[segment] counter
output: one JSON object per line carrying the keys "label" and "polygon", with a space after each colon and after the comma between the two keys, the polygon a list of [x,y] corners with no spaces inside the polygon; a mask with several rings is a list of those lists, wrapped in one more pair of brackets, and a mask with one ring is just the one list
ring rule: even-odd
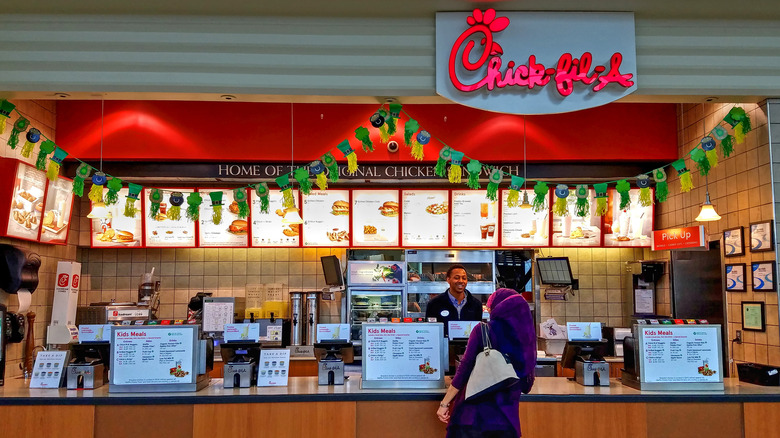
{"label": "counter", "polygon": [[[361,389],[357,378],[342,386],[318,386],[315,377],[291,378],[289,387],[223,389],[219,379],[214,379],[207,388],[196,393],[110,394],[106,385],[93,391],[43,390],[26,388],[20,379],[10,379],[0,391],[0,419],[6,431],[17,432],[22,436],[67,437],[134,437],[154,431],[156,436],[197,438],[238,437],[389,437],[393,436],[430,437],[444,436],[444,427],[433,415],[444,390],[397,390]],[[575,436],[643,437],[742,436],[746,438],[780,436],[780,388],[756,386],[728,378],[724,391],[690,392],[645,392],[624,386],[614,378],[609,387],[583,387],[564,378],[539,378],[531,393],[522,397],[520,415],[525,437]],[[559,421],[565,415],[567,422]]]}

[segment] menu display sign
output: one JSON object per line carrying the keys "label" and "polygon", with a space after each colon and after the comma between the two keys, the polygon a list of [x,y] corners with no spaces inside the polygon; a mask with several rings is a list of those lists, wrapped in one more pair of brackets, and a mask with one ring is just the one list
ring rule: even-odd
{"label": "menu display sign", "polygon": [[172,384],[194,382],[197,374],[194,351],[197,334],[197,326],[164,326],[112,326],[111,383],[118,385]]}
{"label": "menu display sign", "polygon": [[405,323],[406,324],[363,324],[363,377],[364,381],[437,381],[442,379],[445,371],[442,365],[441,344],[443,340],[441,329],[441,325]]}
{"label": "menu display sign", "polygon": [[36,356],[29,387],[32,388],[58,388],[64,377],[65,368],[69,360],[69,351],[39,351]]}
{"label": "menu display sign", "polygon": [[342,340],[348,341],[350,338],[350,324],[318,324],[316,328],[316,336],[317,342],[324,342]]}
{"label": "menu display sign", "polygon": [[33,167],[20,162],[17,167],[12,194],[10,214],[7,231],[7,236],[31,240],[38,240],[38,234],[41,223],[45,190],[47,179],[44,172],[40,171]]}
{"label": "menu display sign", "polygon": [[348,264],[348,284],[353,285],[400,284],[404,283],[406,276],[405,269],[406,265],[402,263],[401,264],[391,261],[350,261]]}
{"label": "menu display sign", "polygon": [[484,246],[493,247],[498,246],[498,202],[489,200],[486,196],[487,190],[453,190],[452,195],[452,246]]}
{"label": "menu display sign", "polygon": [[303,195],[302,201],[303,229],[303,246],[349,247],[350,243],[349,227],[350,223],[350,190],[314,190],[308,195]]}
{"label": "menu display sign", "polygon": [[[200,207],[199,230],[200,247],[246,247],[248,243],[248,219],[242,219],[238,218],[239,209],[237,203],[231,203],[232,195],[232,189],[198,189],[202,196],[203,201]],[[215,210],[210,197],[212,192],[223,192],[221,211],[221,217],[215,214]],[[213,222],[216,217],[220,219],[217,224]]]}
{"label": "menu display sign", "polygon": [[399,246],[399,190],[352,190],[352,214],[353,246],[363,246],[376,247]]}
{"label": "menu display sign", "polygon": [[705,232],[704,225],[699,226],[658,230],[653,231],[652,246],[652,250],[656,251],[689,248],[706,248]]}
{"label": "menu display sign", "polygon": [[257,386],[261,387],[270,386],[287,386],[289,374],[290,349],[263,349],[260,354],[260,362],[258,366]]}
{"label": "menu display sign", "polygon": [[46,196],[46,201],[43,209],[43,213],[41,222],[42,226],[40,241],[44,243],[63,244],[67,243],[68,229],[70,224],[72,208],[74,196],[72,192],[72,180],[60,177],[54,181],[49,181]]}
{"label": "menu display sign", "polygon": [[225,324],[224,327],[223,335],[225,342],[238,341],[242,341],[246,342],[250,341],[257,342],[260,338],[260,323],[242,323],[240,324]]}
{"label": "menu display sign", "polygon": [[[103,218],[96,218],[91,220],[91,247],[141,247],[142,222],[142,211],[140,207],[134,216],[128,217],[124,215],[126,197],[128,194],[128,188],[122,188],[118,193],[118,202],[114,204],[105,206],[110,216]],[[104,199],[107,192],[104,188]]]}
{"label": "menu display sign", "polygon": [[[579,215],[578,216],[576,206],[577,196],[575,190],[569,189],[569,195],[566,199],[566,210],[567,214],[564,216],[559,216],[553,213],[553,238],[552,242],[553,246],[562,247],[572,246],[593,247],[597,247],[601,245],[601,217],[595,215],[596,211],[595,190],[590,189],[588,194],[589,206],[584,217]],[[553,203],[558,198],[553,196]]]}
{"label": "menu display sign", "polygon": [[[300,243],[300,224],[287,224],[281,223],[285,213],[282,190],[270,189],[268,197],[268,213],[262,213],[262,200],[254,191],[250,191],[251,227],[252,235],[251,246],[256,247],[298,247]],[[298,190],[292,190],[294,199],[299,200]]]}
{"label": "menu display sign", "polygon": [[474,328],[479,326],[480,322],[478,321],[448,321],[448,335],[449,339],[468,339],[470,336]]}
{"label": "menu display sign", "polygon": [[[509,207],[507,201],[510,190],[505,189],[501,191],[501,198],[502,206],[501,211],[502,219],[501,224],[502,246],[533,246],[542,247],[549,246],[549,203],[546,197],[544,207],[539,212],[532,208],[522,208],[519,206]],[[534,195],[534,190],[520,190],[518,196],[523,200],[524,192],[528,195],[529,199],[533,199]]]}
{"label": "menu display sign", "polygon": [[666,383],[713,382],[723,382],[723,370],[720,353],[719,326],[701,325],[665,325],[663,326],[640,326],[641,334],[642,362],[641,369],[643,382]]}
{"label": "menu display sign", "polygon": [[[640,247],[651,247],[653,219],[653,203],[645,207],[639,204],[640,189],[630,189],[629,194],[630,204],[624,209],[620,209],[620,194],[615,190],[608,190],[608,212],[604,219],[604,246],[611,247],[617,246]],[[654,196],[651,191],[650,196]]]}
{"label": "menu display sign", "polygon": [[[145,221],[145,241],[147,247],[196,247],[195,235],[196,233],[195,226],[195,222],[188,220],[183,211],[180,220],[173,220],[168,217],[168,213],[171,206],[167,195],[171,193],[169,189],[165,189],[164,201],[160,203],[158,213],[153,217],[147,217]],[[143,200],[145,207],[145,211],[150,211],[151,207],[151,201],[150,196],[153,189],[145,188]],[[177,189],[176,190],[182,193],[185,201],[192,191],[188,191]],[[186,208],[186,201],[181,207],[182,211]]]}
{"label": "menu display sign", "polygon": [[448,246],[449,240],[449,190],[403,190],[402,195],[403,227],[402,246]]}

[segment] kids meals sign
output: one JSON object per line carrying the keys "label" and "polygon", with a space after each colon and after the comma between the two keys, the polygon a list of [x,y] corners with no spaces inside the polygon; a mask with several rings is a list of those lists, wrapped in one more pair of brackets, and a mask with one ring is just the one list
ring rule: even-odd
{"label": "kids meals sign", "polygon": [[584,13],[498,12],[492,9],[484,11],[477,9],[471,13],[449,12],[436,14],[436,86],[438,94],[460,104],[491,111],[519,114],[543,114],[569,112],[603,105],[621,98],[637,90],[634,19],[633,13]]}

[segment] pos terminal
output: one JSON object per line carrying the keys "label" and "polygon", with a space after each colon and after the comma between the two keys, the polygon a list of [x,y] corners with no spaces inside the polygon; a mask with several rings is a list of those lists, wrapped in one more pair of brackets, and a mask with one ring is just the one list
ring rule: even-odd
{"label": "pos terminal", "polygon": [[568,341],[565,345],[561,361],[562,368],[573,368],[575,371],[575,379],[577,383],[586,386],[609,386],[609,364],[603,359],[608,349],[608,342],[605,340],[590,340],[588,341]]}

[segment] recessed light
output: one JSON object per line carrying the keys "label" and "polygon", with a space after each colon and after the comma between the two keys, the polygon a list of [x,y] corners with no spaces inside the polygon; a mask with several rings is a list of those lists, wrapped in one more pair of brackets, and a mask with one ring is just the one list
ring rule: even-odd
{"label": "recessed light", "polygon": [[237,100],[237,97],[234,95],[229,95],[225,94],[227,95],[222,95],[221,94],[220,99],[228,101]]}
{"label": "recessed light", "polygon": [[712,97],[709,97],[705,98],[705,102],[710,102],[717,101],[718,99],[718,97],[710,96]]}
{"label": "recessed light", "polygon": [[58,98],[64,99],[70,97],[70,94],[61,92],[57,92],[59,93],[54,93],[54,96]]}

